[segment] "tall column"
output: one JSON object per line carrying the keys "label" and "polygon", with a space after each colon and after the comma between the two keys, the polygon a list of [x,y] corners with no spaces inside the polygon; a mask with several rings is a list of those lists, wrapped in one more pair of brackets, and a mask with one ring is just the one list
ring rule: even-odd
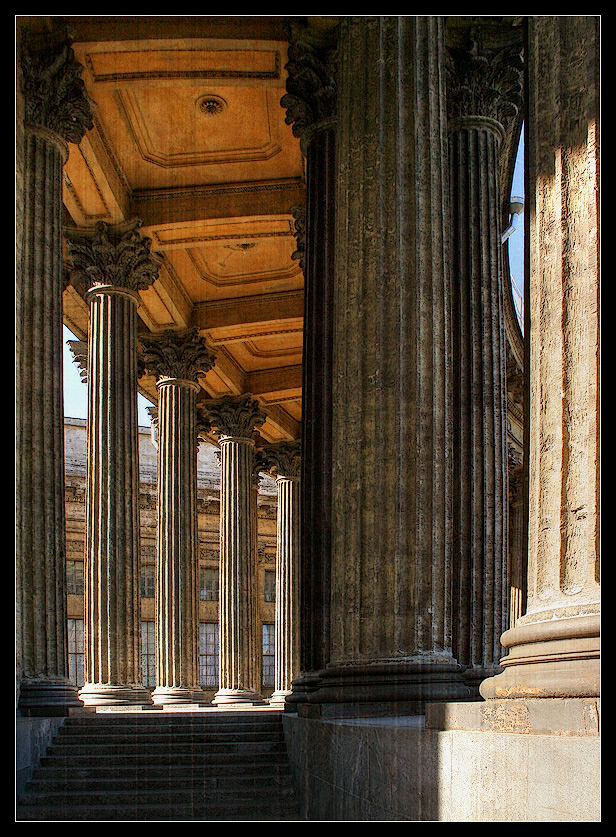
{"label": "tall column", "polygon": [[598,151],[599,124],[598,17],[529,17],[528,28],[528,114],[526,132],[528,183],[527,208],[530,272],[525,333],[529,342],[529,398],[528,601],[526,612],[501,639],[509,653],[502,661],[505,672],[482,683],[481,692],[485,698],[596,698],[599,694],[600,591],[598,542],[599,380]]}
{"label": "tall column", "polygon": [[209,421],[220,443],[221,482],[219,620],[219,688],[212,702],[215,705],[227,705],[264,703],[260,693],[259,670],[260,639],[258,635],[257,612],[256,555],[252,509],[253,499],[252,477],[255,464],[254,429],[265,421],[265,416],[255,399],[248,395],[205,402]]}
{"label": "tall column", "polygon": [[459,662],[467,666],[466,677],[476,690],[481,680],[498,669],[501,652],[499,638],[506,625],[508,605],[507,574],[507,519],[508,515],[506,365],[501,227],[500,150],[508,117],[515,115],[521,100],[521,45],[488,49],[480,39],[481,34],[472,29],[461,34],[462,45],[448,49],[448,69],[449,153],[451,190],[454,351],[454,528],[455,595],[454,652]]}
{"label": "tall column", "polygon": [[[337,178],[336,262],[334,300],[332,560],[331,567],[331,658],[318,689],[308,697],[312,703],[349,703],[344,711],[391,712],[417,713],[426,700],[461,699],[469,694],[452,651],[451,550],[451,313],[450,306],[442,20],[436,17],[346,18],[340,25],[337,136],[340,163]],[[321,711],[343,711],[331,705]]]}
{"label": "tall column", "polygon": [[293,134],[301,140],[301,148],[306,160],[306,205],[297,209],[296,226],[299,232],[298,253],[304,274],[304,326],[301,446],[302,450],[301,502],[303,525],[301,535],[301,675],[294,689],[294,699],[302,701],[302,693],[318,683],[318,673],[329,661],[329,603],[331,548],[333,303],[334,282],[336,153],[335,111],[336,105],[335,53],[338,20],[325,18],[311,19],[292,19],[289,35],[287,94],[281,99],[281,105],[287,109],[287,122],[293,125]]}
{"label": "tall column", "polygon": [[300,660],[299,650],[300,630],[300,613],[299,609],[300,587],[299,571],[300,567],[300,473],[301,463],[299,442],[281,442],[264,448],[259,452],[271,473],[276,476],[277,494],[277,536],[275,620],[275,689],[270,699],[270,704],[283,703],[292,691],[292,684],[299,674]]}
{"label": "tall column", "polygon": [[194,328],[184,332],[167,331],[161,336],[141,339],[144,363],[148,371],[157,377],[158,405],[158,540],[156,578],[156,687],[151,697],[155,703],[170,704],[198,702],[203,696],[199,681],[199,649],[197,588],[198,580],[197,477],[197,392],[201,389],[197,379],[214,365],[214,357]]}
{"label": "tall column", "polygon": [[80,694],[87,705],[151,703],[149,692],[141,685],[139,578],[139,490],[137,392],[137,309],[140,289],[147,288],[156,278],[160,262],[150,253],[149,240],[141,238],[138,232],[139,221],[115,227],[100,222],[94,229],[68,232],[68,247],[73,271],[88,282],[87,298],[90,306],[88,361],[88,456],[85,579],[85,683]]}
{"label": "tall column", "polygon": [[[90,107],[80,75],[82,68],[75,60],[69,41],[64,35],[23,36],[19,48],[19,69],[25,125],[23,151],[23,219],[18,217],[18,254],[16,300],[16,496],[17,500],[16,547],[18,590],[17,613],[18,638],[19,708],[22,714],[58,714],[73,706],[81,706],[76,686],[70,682],[68,674],[65,543],[63,362],[62,339],[64,274],[62,260],[62,174],[68,155],[68,142],[77,144],[92,125]],[[22,160],[21,148],[17,148],[18,162]]]}

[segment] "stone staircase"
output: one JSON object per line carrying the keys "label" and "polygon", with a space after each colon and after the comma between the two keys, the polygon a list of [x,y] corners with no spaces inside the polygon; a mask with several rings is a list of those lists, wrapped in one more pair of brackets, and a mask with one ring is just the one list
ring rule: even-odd
{"label": "stone staircase", "polygon": [[281,711],[226,710],[201,712],[149,711],[69,717],[56,736],[17,804],[16,821],[152,821],[254,820],[259,821],[300,820],[299,811],[291,779],[282,726]]}

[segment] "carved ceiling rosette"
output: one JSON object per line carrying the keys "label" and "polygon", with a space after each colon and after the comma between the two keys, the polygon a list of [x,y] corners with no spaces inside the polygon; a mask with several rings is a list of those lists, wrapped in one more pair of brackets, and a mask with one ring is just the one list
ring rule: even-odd
{"label": "carved ceiling rosette", "polygon": [[499,123],[506,129],[510,120],[514,119],[523,103],[522,85],[523,58],[521,45],[516,44],[495,48],[488,48],[484,43],[478,28],[471,28],[466,37],[466,47],[448,47],[447,52],[448,102],[448,115],[451,120],[462,119],[474,116],[486,117]]}
{"label": "carved ceiling rosette", "polygon": [[334,27],[316,30],[307,20],[298,19],[290,22],[288,29],[289,42],[287,70],[286,93],[280,101],[281,106],[287,110],[286,123],[292,125],[293,135],[304,141],[312,128],[322,122],[329,120],[334,116],[336,105],[336,40]]}
{"label": "carved ceiling rosette", "polygon": [[242,396],[224,396],[222,399],[204,401],[204,406],[212,426],[212,432],[219,437],[227,437],[248,439],[253,440],[255,430],[264,423],[267,417],[265,413],[260,407],[259,402],[250,395],[250,393]]}
{"label": "carved ceiling rosette", "polygon": [[154,282],[158,275],[162,261],[162,255],[151,252],[151,240],[140,235],[138,231],[142,222],[138,219],[127,224],[111,225],[105,222],[99,222],[90,230],[66,230],[69,269],[78,281],[85,278],[88,289],[98,285],[107,285],[132,291],[145,290]]}
{"label": "carved ceiling rosette", "polygon": [[291,478],[299,478],[301,471],[301,446],[299,441],[283,441],[277,443],[265,446],[258,451],[258,459],[262,469],[276,476]]}
{"label": "carved ceiling rosette", "polygon": [[215,357],[195,327],[184,331],[167,330],[161,335],[149,337],[141,337],[141,341],[144,364],[149,373],[154,375],[158,378],[174,378],[191,381],[196,383],[199,376],[204,374],[214,366]]}
{"label": "carved ceiling rosette", "polygon": [[83,67],[76,61],[71,45],[73,38],[68,31],[53,34],[37,35],[24,32],[19,48],[19,59],[21,70],[26,122],[34,126],[45,128],[57,134],[67,142],[79,144],[86,131],[93,127],[92,115],[93,107],[81,78]]}

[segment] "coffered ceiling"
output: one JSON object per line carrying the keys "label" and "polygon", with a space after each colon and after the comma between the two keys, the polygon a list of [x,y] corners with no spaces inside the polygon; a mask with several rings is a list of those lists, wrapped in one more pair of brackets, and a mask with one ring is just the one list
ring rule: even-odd
{"label": "coffered ceiling", "polygon": [[[195,325],[216,354],[216,365],[202,380],[203,398],[251,393],[260,401],[268,417],[260,432],[266,442],[300,437],[303,276],[297,260],[292,207],[304,201],[303,159],[279,101],[285,93],[287,43],[281,17],[117,17],[65,17],[75,36],[73,51],[84,68],[83,79],[94,107],[94,127],[78,146],[71,146],[64,178],[64,201],[70,225],[87,228],[102,220],[114,223],[140,217],[143,231],[164,259],[158,280],[141,294],[140,327],[149,333]],[[65,322],[82,339],[87,331],[87,309],[77,289],[70,286],[65,295]],[[144,376],[138,384],[144,396],[156,402],[155,380]]]}

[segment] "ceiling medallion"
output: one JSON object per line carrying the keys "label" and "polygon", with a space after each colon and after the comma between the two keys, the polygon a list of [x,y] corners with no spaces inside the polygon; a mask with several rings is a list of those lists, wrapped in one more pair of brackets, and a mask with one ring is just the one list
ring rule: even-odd
{"label": "ceiling medallion", "polygon": [[212,94],[206,94],[197,99],[197,109],[209,117],[217,116],[226,108],[227,104],[223,98]]}

